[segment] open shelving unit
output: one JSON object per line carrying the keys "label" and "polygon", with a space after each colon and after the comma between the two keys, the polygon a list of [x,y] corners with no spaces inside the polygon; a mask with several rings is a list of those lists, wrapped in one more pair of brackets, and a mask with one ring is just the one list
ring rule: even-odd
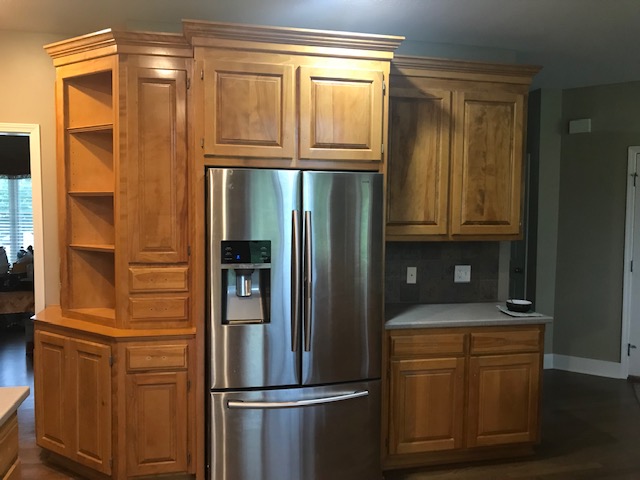
{"label": "open shelving unit", "polygon": [[114,107],[114,69],[107,69],[90,73],[62,78],[62,99],[64,107],[64,200],[65,216],[63,254],[66,258],[61,297],[62,308],[66,315],[112,326],[115,319],[116,298],[115,279],[115,201],[116,173],[114,150],[115,139],[114,130],[116,111]]}

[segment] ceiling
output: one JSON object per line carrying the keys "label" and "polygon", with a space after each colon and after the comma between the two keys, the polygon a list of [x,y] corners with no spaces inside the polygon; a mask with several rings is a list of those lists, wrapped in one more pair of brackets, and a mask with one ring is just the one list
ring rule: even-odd
{"label": "ceiling", "polygon": [[491,61],[534,64],[544,66],[534,81],[534,87],[567,88],[640,80],[640,62],[636,53],[639,40],[636,26],[640,23],[640,0],[0,0],[0,30],[11,30],[59,34],[66,37],[108,28],[125,28],[133,30],[181,31],[180,19],[193,19],[401,35],[407,37],[398,53]]}

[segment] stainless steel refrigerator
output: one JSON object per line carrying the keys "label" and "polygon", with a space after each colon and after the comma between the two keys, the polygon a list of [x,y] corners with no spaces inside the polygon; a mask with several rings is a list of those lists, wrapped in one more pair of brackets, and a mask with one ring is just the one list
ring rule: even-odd
{"label": "stainless steel refrigerator", "polygon": [[381,366],[383,218],[382,175],[370,173],[210,168],[207,173],[208,303],[208,376],[210,380],[207,475],[214,480],[380,480],[380,372]]}

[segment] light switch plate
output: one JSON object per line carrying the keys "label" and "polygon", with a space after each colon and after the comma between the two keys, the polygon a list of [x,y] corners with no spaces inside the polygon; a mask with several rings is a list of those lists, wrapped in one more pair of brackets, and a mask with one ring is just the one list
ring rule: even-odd
{"label": "light switch plate", "polygon": [[407,267],[406,283],[409,284],[416,284],[417,278],[416,280],[417,274],[417,267]]}
{"label": "light switch plate", "polygon": [[471,265],[456,265],[454,275],[454,283],[469,283],[471,279]]}

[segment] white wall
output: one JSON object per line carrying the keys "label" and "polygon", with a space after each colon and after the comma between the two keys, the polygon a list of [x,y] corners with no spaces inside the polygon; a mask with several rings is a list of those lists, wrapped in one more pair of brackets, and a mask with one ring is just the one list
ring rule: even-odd
{"label": "white wall", "polygon": [[52,61],[43,49],[43,45],[62,39],[58,36],[4,31],[0,32],[0,123],[39,124],[41,129],[41,168],[43,188],[42,202],[44,230],[44,245],[35,245],[36,255],[44,254],[45,299],[46,305],[59,304],[59,269],[58,232],[56,198],[55,115],[54,88],[55,74]]}

